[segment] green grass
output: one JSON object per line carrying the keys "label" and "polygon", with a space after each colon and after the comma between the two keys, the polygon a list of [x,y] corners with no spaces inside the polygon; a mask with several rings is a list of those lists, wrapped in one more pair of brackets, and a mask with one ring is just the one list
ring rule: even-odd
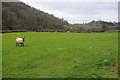
{"label": "green grass", "polygon": [[[20,33],[20,35],[16,35],[19,33],[8,33],[2,34],[3,43],[2,46],[2,55],[3,59],[2,68],[3,72],[2,74],[3,78],[118,78],[117,69],[118,65],[118,37],[117,33],[58,33],[32,32],[27,32],[23,33]],[[26,37],[26,41],[25,46],[16,46],[15,41],[15,39],[19,36],[24,36]]]}

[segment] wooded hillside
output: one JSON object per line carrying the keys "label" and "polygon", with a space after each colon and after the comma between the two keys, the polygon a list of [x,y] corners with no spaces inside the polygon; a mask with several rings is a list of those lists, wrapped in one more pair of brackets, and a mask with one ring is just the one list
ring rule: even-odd
{"label": "wooded hillside", "polygon": [[44,30],[63,30],[67,24],[68,25],[69,25],[68,22],[63,19],[58,18],[51,14],[46,13],[40,10],[38,10],[30,6],[25,4],[26,3],[20,2],[3,2],[2,5],[2,29],[5,30],[28,30],[35,31],[39,30],[37,31]]}

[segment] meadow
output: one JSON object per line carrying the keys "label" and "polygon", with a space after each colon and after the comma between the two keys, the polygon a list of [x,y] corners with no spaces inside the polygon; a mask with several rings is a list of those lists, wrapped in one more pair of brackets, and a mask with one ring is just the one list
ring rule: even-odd
{"label": "meadow", "polygon": [[[2,77],[5,78],[118,78],[118,72],[117,74],[118,68],[118,34],[117,32],[109,33],[58,33],[52,32],[54,33],[46,32],[25,32],[21,33],[3,33],[2,36]],[[16,46],[15,41],[16,37],[21,37],[25,35],[26,39],[25,46]]]}

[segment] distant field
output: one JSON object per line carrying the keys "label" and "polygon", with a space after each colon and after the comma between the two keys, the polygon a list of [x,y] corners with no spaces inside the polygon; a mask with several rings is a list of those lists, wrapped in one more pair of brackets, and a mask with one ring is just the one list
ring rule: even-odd
{"label": "distant field", "polygon": [[[118,78],[117,70],[118,64],[118,36],[117,32],[113,33],[64,33],[36,32],[26,32],[22,33],[11,33],[6,33],[2,34],[3,38],[2,51],[3,62],[2,64],[3,74],[2,72],[3,78]],[[15,43],[15,39],[19,36],[24,36],[26,37],[26,41],[25,46],[16,46]]]}

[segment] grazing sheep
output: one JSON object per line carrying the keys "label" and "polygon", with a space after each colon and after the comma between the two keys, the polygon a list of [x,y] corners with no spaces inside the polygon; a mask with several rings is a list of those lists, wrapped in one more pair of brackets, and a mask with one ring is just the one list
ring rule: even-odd
{"label": "grazing sheep", "polygon": [[22,47],[23,45],[24,47],[25,37],[21,38],[17,38],[16,41],[16,46],[19,46],[20,43]]}
{"label": "grazing sheep", "polygon": [[70,31],[67,31],[68,34]]}

